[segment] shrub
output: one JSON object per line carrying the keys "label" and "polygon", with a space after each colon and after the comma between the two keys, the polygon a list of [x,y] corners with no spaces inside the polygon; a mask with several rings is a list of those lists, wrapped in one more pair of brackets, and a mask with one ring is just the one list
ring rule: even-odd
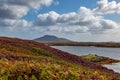
{"label": "shrub", "polygon": [[31,80],[38,80],[33,74],[30,79]]}

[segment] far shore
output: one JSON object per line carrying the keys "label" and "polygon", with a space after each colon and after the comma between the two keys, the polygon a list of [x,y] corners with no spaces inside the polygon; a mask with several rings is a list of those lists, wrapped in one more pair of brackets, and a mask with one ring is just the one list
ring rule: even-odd
{"label": "far shore", "polygon": [[41,42],[43,43],[50,46],[90,46],[103,47],[107,47],[116,48],[120,48],[120,43],[116,42]]}

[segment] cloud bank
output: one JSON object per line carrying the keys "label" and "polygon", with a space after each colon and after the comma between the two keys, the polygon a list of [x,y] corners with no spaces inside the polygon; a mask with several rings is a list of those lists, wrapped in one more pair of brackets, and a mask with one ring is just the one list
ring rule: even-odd
{"label": "cloud bank", "polygon": [[109,32],[113,30],[119,30],[120,24],[112,20],[107,19],[103,16],[109,14],[120,14],[120,2],[112,1],[104,0],[100,0],[97,2],[98,6],[96,8],[90,9],[83,6],[78,9],[77,11],[63,14],[60,14],[54,11],[46,12],[48,13],[38,14],[37,19],[32,22],[22,19],[30,10],[31,9],[35,10],[39,10],[42,6],[50,6],[52,3],[58,5],[59,5],[59,2],[53,3],[53,1],[54,0],[0,0],[0,30],[8,30],[13,31],[11,30],[26,31],[24,30],[30,31],[34,30],[38,32],[51,32],[62,33],[91,33],[95,34],[98,33],[102,33]]}
{"label": "cloud bank", "polygon": [[20,19],[24,16],[28,14],[26,13],[28,13],[30,9],[38,10],[42,7],[40,6],[47,6],[51,5],[52,1],[53,0],[0,0],[0,27],[2,28],[6,27],[5,28],[9,27],[7,28],[11,30],[12,28],[14,31],[14,27],[16,29],[22,27],[20,28],[27,26],[25,27],[29,26],[32,26],[31,22],[29,22],[23,19]]}
{"label": "cloud bank", "polygon": [[18,19],[22,17],[28,13],[26,12],[30,11],[28,10],[32,8],[33,9],[38,9],[36,10],[40,9],[40,7],[44,5],[45,6],[49,6],[52,2],[52,0],[0,0],[0,18],[5,18],[14,19]]}
{"label": "cloud bank", "polygon": [[[114,29],[119,27],[119,24],[111,20],[106,19],[102,16],[101,15],[97,15],[94,13],[93,12],[93,11],[85,7],[80,7],[80,9],[78,11],[65,14],[58,14],[57,12],[51,11],[47,13],[41,14],[39,14],[35,23],[37,26],[42,27],[49,27],[49,29],[50,31],[55,30],[61,32],[59,31],[66,32],[88,32],[88,31],[93,33],[98,31],[101,32],[111,29]],[[50,27],[51,26],[53,27]],[[69,27],[70,26],[72,27]]]}

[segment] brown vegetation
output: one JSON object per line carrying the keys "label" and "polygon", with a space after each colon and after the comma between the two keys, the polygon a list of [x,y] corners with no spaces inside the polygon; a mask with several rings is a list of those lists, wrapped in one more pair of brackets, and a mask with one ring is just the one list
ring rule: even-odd
{"label": "brown vegetation", "polygon": [[[120,78],[120,74],[118,73],[116,73],[112,70],[106,68],[94,63],[83,59],[78,56],[64,52],[60,50],[52,48],[41,43],[32,41],[30,40],[25,40],[14,38],[0,37],[0,80],[119,80]],[[113,76],[110,76],[111,75]]]}
{"label": "brown vegetation", "polygon": [[87,61],[86,61],[82,59],[78,56],[71,54],[70,54],[66,52],[64,52],[60,50],[52,48],[41,43],[32,41],[30,40],[24,40],[15,38],[11,39],[12,38],[7,38],[1,37],[0,39],[0,43],[9,44],[16,46],[17,45],[21,45],[32,46],[37,47],[42,49],[47,50],[47,51],[52,53],[60,59],[70,62],[82,65],[90,68],[102,70],[110,72],[108,71],[111,71],[113,72],[113,70],[110,70],[104,67],[103,67],[100,65]]}

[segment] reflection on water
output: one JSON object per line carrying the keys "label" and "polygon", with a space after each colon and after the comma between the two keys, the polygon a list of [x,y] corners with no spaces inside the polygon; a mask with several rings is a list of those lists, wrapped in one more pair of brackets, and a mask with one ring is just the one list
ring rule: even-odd
{"label": "reflection on water", "polygon": [[[100,55],[98,56],[103,56],[112,58],[120,60],[120,48],[110,48],[100,47],[96,47],[90,46],[92,47],[86,46],[51,46],[51,47],[62,50],[63,51],[68,52],[72,54],[80,55],[95,54]],[[114,69],[113,70],[120,73],[120,63],[114,63],[116,64],[108,65],[103,65],[106,67],[110,69]]]}

